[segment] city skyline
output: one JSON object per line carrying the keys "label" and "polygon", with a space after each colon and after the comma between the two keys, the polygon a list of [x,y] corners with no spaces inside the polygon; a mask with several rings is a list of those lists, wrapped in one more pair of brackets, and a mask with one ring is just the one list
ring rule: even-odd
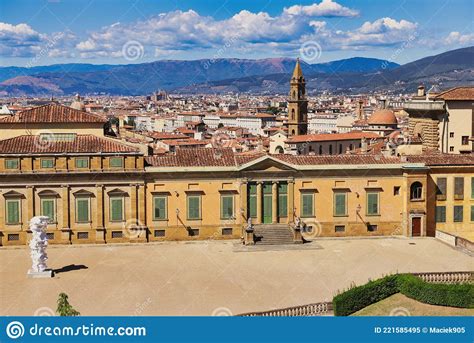
{"label": "city skyline", "polygon": [[[86,1],[46,1],[42,2],[22,1],[18,2],[4,1],[1,6],[0,29],[0,45],[1,65],[32,65],[47,65],[59,63],[76,63],[111,64],[140,63],[166,59],[190,60],[212,58],[245,58],[294,57],[301,55],[302,49],[309,54],[308,63],[319,63],[358,56],[385,59],[402,64],[424,57],[474,44],[474,36],[472,28],[472,4],[468,1],[433,1],[428,12],[420,2],[388,4],[384,2],[375,4],[365,1],[324,1],[277,1],[265,3],[254,3],[246,1],[231,3],[221,1],[203,3],[192,1],[150,3],[125,1],[117,3]],[[125,53],[138,54],[139,58],[130,60]],[[458,15],[450,15],[454,10]]]}

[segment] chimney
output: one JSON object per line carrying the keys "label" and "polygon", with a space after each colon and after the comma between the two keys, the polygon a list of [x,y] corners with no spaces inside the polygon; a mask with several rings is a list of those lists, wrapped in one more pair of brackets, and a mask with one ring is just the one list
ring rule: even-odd
{"label": "chimney", "polygon": [[361,143],[361,153],[365,153],[363,154],[367,153],[367,148],[368,148],[366,139],[364,138],[362,138]]}
{"label": "chimney", "polygon": [[424,97],[426,95],[425,92],[425,88],[423,84],[420,84],[418,87],[418,89],[417,96]]}

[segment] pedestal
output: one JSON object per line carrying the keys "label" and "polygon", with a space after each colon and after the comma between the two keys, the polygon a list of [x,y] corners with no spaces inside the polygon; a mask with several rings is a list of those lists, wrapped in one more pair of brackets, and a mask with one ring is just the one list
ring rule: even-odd
{"label": "pedestal", "polygon": [[302,244],[303,242],[303,238],[301,233],[301,229],[298,227],[293,229],[293,235],[294,235],[293,239],[295,244]]}
{"label": "pedestal", "polygon": [[27,274],[28,278],[52,278],[53,276],[53,272],[51,269],[47,269],[42,272],[32,271],[33,270],[28,270]]}

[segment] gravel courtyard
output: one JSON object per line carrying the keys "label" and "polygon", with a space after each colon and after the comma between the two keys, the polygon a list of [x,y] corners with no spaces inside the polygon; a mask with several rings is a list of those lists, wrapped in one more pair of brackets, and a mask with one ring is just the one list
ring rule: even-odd
{"label": "gravel courtyard", "polygon": [[352,282],[360,284],[393,272],[425,272],[473,270],[474,264],[472,258],[432,238],[376,238],[372,239],[323,239],[316,242],[320,249],[303,249],[235,252],[235,242],[170,242],[154,244],[78,246],[52,246],[48,249],[49,267],[59,271],[53,279],[28,279],[26,273],[31,264],[27,247],[0,249],[0,315],[50,315],[55,311],[57,295],[65,291],[69,296],[71,304],[84,315],[227,315],[331,300],[336,291],[349,287]]}

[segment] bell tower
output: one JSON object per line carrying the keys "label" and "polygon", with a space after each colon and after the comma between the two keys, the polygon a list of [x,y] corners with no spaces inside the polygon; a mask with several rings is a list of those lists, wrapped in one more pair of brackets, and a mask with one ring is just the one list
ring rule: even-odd
{"label": "bell tower", "polygon": [[306,100],[305,81],[300,64],[299,58],[298,57],[296,63],[290,82],[290,92],[288,102],[288,117],[287,124],[289,136],[299,135],[303,135],[307,134],[307,109],[308,101]]}

